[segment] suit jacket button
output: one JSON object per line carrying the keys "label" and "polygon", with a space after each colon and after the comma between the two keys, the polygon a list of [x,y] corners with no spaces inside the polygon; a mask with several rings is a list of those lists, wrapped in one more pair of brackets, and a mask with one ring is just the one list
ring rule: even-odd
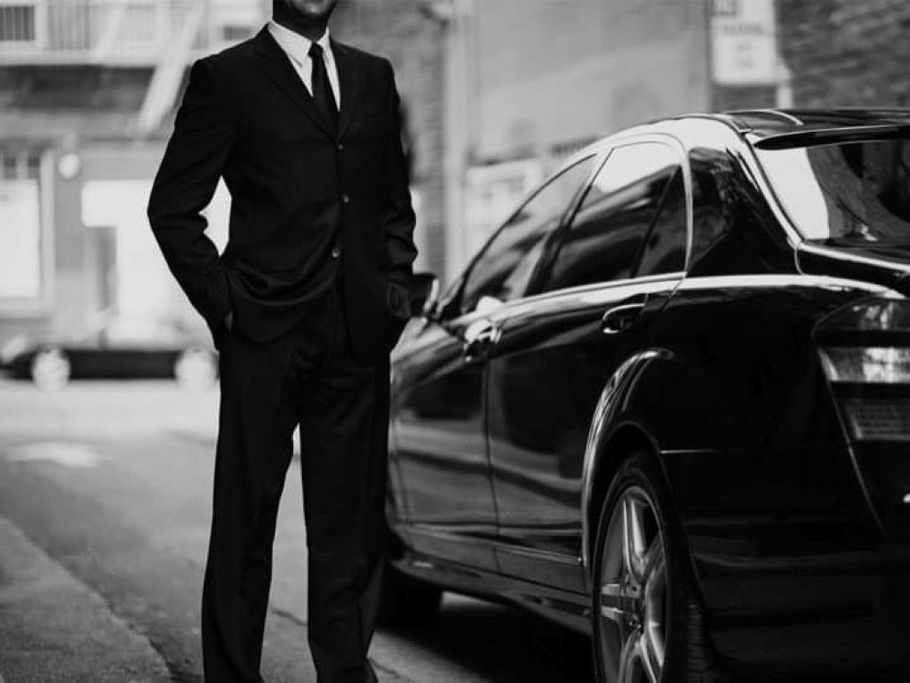
{"label": "suit jacket button", "polygon": [[344,149],[344,145],[342,143],[338,143],[337,145],[337,149],[338,151],[342,151]]}
{"label": "suit jacket button", "polygon": [[341,247],[336,245],[332,249],[330,253],[331,253],[331,257],[336,259],[340,257],[341,253]]}

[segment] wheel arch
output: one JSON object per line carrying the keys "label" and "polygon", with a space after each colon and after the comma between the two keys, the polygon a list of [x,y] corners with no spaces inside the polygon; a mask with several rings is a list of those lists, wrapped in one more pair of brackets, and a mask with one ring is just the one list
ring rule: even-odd
{"label": "wheel arch", "polygon": [[585,450],[582,475],[581,517],[582,529],[582,564],[584,568],[586,583],[591,586],[592,549],[601,506],[614,474],[625,457],[636,450],[645,450],[655,454],[659,453],[658,445],[642,424],[624,416],[624,408],[628,403],[628,399],[634,392],[646,368],[657,362],[665,362],[673,356],[669,352],[659,349],[652,349],[635,354],[622,363],[603,389],[593,415]]}
{"label": "wheel arch", "polygon": [[586,580],[590,581],[590,574],[592,563],[592,548],[595,538],[601,508],[615,473],[626,457],[635,452],[644,451],[656,452],[655,446],[642,427],[633,423],[627,423],[618,427],[614,433],[602,445],[595,457],[588,491],[585,497],[583,515],[583,562],[586,573]]}

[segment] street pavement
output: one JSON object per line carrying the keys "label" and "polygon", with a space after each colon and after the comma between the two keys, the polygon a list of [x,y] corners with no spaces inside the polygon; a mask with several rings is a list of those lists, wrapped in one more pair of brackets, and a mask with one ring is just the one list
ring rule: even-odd
{"label": "street pavement", "polygon": [[[75,382],[59,393],[42,393],[27,383],[0,380],[0,683],[27,681],[201,681],[199,606],[209,521],[218,392],[184,392],[169,382]],[[479,683],[497,681],[589,681],[587,642],[583,639],[516,610],[447,594],[440,615],[420,629],[377,632],[371,652],[382,682]],[[306,547],[299,465],[295,459],[287,478],[275,544],[273,582],[263,655],[262,675],[271,683],[316,680],[306,644]]]}

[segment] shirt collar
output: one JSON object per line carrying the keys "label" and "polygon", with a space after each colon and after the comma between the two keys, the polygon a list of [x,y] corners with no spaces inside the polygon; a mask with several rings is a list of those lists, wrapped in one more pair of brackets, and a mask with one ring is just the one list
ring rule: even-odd
{"label": "shirt collar", "polygon": [[[274,19],[269,21],[268,27],[271,34],[288,55],[301,64],[305,64],[309,56],[309,52],[313,41],[278,23]],[[333,59],[331,48],[329,29],[327,27],[325,33],[315,42],[322,47],[327,61]]]}

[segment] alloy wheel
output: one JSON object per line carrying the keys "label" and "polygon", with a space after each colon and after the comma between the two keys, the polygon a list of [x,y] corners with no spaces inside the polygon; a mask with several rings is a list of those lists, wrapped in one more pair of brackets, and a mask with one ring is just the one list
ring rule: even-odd
{"label": "alloy wheel", "polygon": [[31,363],[31,377],[38,388],[45,391],[56,391],[64,388],[70,379],[71,371],[71,364],[65,353],[57,348],[48,348],[37,353]]}
{"label": "alloy wheel", "polygon": [[599,582],[600,626],[599,630],[601,665],[609,680],[619,683],[659,682],[663,675],[667,638],[667,625],[670,615],[665,541],[651,498],[641,487],[631,486],[621,492],[613,508],[602,547]]}
{"label": "alloy wheel", "polygon": [[212,388],[217,381],[218,374],[217,369],[217,364],[211,353],[204,349],[188,349],[181,353],[175,364],[174,372],[177,383],[185,389],[192,391],[204,391]]}

